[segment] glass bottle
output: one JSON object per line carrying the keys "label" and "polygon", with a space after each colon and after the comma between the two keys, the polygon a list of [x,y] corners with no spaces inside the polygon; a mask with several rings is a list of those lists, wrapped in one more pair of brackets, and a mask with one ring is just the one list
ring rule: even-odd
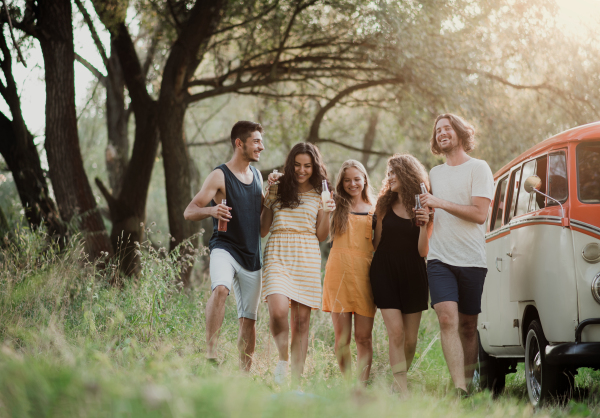
{"label": "glass bottle", "polygon": [[[416,203],[415,207],[415,211],[416,211],[423,208],[420,201],[420,197],[419,195],[415,195]],[[417,220],[415,220],[416,225],[420,227],[421,226],[425,225],[425,222]]]}
{"label": "glass bottle", "polygon": [[322,183],[322,191],[321,195],[323,207],[324,212],[328,212],[329,210],[327,203],[331,198],[331,194],[328,188],[327,181],[328,180],[323,180]]}
{"label": "glass bottle", "polygon": [[[227,222],[221,219],[219,219],[218,222],[218,231],[222,232],[226,232],[227,230]],[[226,205],[227,203],[226,199],[222,199],[221,204]]]}

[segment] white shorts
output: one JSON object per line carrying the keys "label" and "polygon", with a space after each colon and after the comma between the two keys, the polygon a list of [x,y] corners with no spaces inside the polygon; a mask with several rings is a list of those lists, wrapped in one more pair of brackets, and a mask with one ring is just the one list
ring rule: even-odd
{"label": "white shorts", "polygon": [[221,285],[226,287],[230,292],[233,287],[237,305],[238,318],[246,318],[256,320],[261,291],[262,279],[262,269],[252,272],[245,269],[234,259],[228,251],[218,248],[214,248],[210,254],[210,265],[211,289],[213,292],[216,287]]}

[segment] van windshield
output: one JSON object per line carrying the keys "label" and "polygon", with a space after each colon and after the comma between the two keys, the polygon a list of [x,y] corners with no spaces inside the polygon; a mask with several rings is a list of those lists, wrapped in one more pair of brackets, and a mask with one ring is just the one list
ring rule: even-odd
{"label": "van windshield", "polygon": [[583,203],[588,203],[595,204],[600,203],[600,142],[581,144],[577,146],[577,164],[578,190],[579,200]]}

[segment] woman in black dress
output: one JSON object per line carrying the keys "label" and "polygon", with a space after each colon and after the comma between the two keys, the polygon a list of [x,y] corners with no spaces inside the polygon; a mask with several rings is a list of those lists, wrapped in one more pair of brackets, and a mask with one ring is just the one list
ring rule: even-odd
{"label": "woman in black dress", "polygon": [[[370,271],[371,284],[375,303],[381,311],[388,333],[390,363],[397,389],[404,395],[407,391],[407,371],[414,357],[422,310],[428,310],[428,290],[425,259],[428,251],[433,222],[430,222],[428,209],[414,210],[417,195],[421,193],[419,184],[424,183],[429,190],[429,181],[425,168],[416,158],[408,154],[396,154],[387,161],[387,175],[378,198],[376,209],[377,220],[374,239],[375,252]],[[417,226],[417,221],[424,225]]]}

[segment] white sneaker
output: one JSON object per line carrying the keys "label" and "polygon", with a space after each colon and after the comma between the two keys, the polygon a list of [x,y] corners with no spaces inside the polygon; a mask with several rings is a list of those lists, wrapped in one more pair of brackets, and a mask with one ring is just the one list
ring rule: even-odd
{"label": "white sneaker", "polygon": [[286,361],[280,360],[277,365],[274,372],[274,380],[275,384],[280,385],[280,386],[286,383],[286,379],[288,370],[288,361]]}

